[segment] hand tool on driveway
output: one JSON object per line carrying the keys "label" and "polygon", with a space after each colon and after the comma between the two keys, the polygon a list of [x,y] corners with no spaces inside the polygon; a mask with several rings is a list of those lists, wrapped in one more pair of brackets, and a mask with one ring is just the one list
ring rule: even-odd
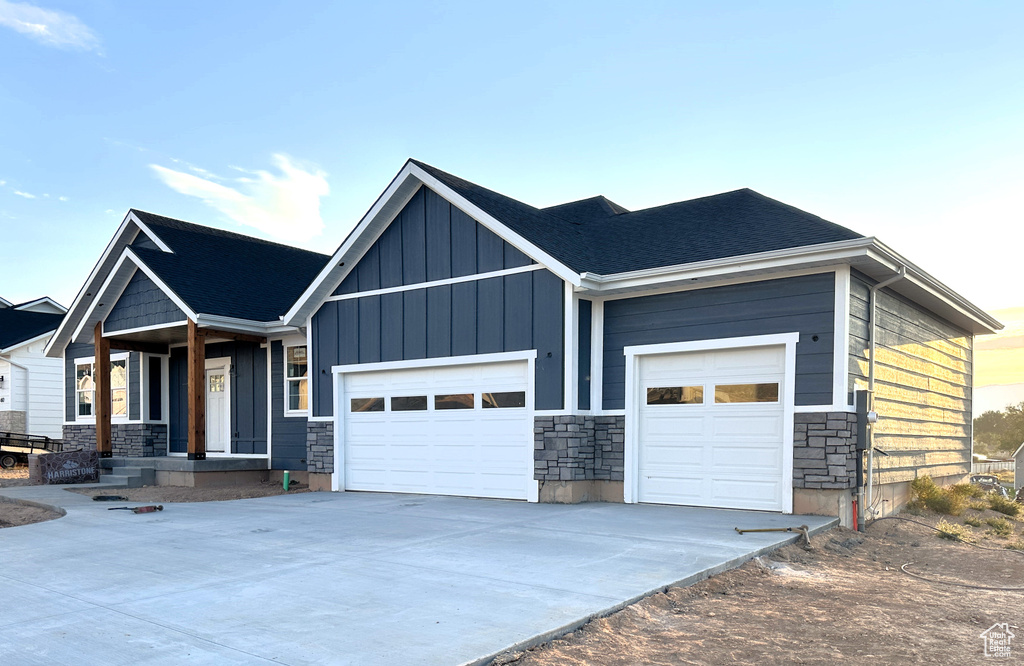
{"label": "hand tool on driveway", "polygon": [[145,505],[147,506],[131,507],[111,507],[107,510],[129,510],[136,514],[145,513],[149,513],[163,510],[163,505]]}
{"label": "hand tool on driveway", "polygon": [[738,527],[734,528],[740,535],[752,532],[798,532],[802,537],[805,549],[810,550],[812,547],[809,539],[808,528],[807,524],[797,527],[771,528],[766,528],[748,529],[742,530]]}

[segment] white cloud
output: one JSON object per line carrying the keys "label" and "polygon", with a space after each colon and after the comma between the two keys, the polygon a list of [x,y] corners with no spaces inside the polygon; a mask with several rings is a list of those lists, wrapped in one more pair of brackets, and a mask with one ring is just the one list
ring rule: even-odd
{"label": "white cloud", "polygon": [[18,190],[14,190],[13,193],[16,195],[29,199],[34,199],[37,197],[30,193]]}
{"label": "white cloud", "polygon": [[60,196],[59,195],[58,200],[62,202],[66,202],[70,199],[66,196]]}
{"label": "white cloud", "polygon": [[5,0],[0,0],[0,26],[5,26],[23,34],[45,45],[63,49],[75,49],[89,51],[100,51],[101,42],[97,35],[74,15],[61,11],[44,9],[27,3],[9,2]]}
{"label": "white cloud", "polygon": [[[314,168],[308,170],[297,165],[286,155],[274,154],[272,160],[281,173],[277,175],[261,170],[253,172],[243,171],[248,176],[231,179],[222,179],[197,167],[187,166],[191,171],[202,173],[205,177],[170,169],[154,164],[150,165],[164,183],[179,193],[200,198],[207,204],[238,224],[255,228],[273,237],[295,243],[305,242],[322,233],[324,226],[320,213],[320,198],[330,193],[326,173]],[[230,184],[214,182],[215,178]]]}

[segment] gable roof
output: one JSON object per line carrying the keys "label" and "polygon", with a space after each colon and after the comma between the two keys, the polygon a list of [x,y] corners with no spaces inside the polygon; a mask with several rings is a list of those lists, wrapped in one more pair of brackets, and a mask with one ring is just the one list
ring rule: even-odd
{"label": "gable roof", "polygon": [[275,321],[284,314],[328,260],[327,255],[132,209],[132,213],[159,237],[172,252],[168,252],[145,246],[133,246],[132,251],[148,267],[185,303],[192,312],[257,321]]}
{"label": "gable roof", "polygon": [[0,352],[55,331],[63,318],[62,314],[44,313],[5,307],[0,309]]}
{"label": "gable roof", "polygon": [[542,209],[538,209],[459,178],[419,161],[410,160],[415,164],[576,271],[606,275],[812,245],[863,238],[861,234],[750,190],[746,189],[631,212],[601,196]]}
{"label": "gable roof", "polygon": [[283,318],[286,325],[300,326],[338,286],[421,186],[429,188],[583,294],[610,295],[642,290],[709,285],[723,280],[752,279],[786,270],[827,270],[845,264],[880,282],[898,273],[902,280],[889,287],[974,334],[992,333],[1003,325],[881,242],[746,188],[633,212],[601,196],[540,209],[410,158],[312,282]]}

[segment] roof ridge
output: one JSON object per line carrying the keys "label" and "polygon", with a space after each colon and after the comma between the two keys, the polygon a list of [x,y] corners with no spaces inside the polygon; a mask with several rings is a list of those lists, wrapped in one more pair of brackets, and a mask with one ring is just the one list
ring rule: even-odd
{"label": "roof ridge", "polygon": [[[241,241],[258,243],[295,251],[312,254],[328,258],[330,255],[283,243],[268,240],[237,232],[217,228],[166,216],[135,208],[129,210],[137,215],[141,213],[145,217],[155,221],[156,225],[169,226],[166,222],[182,225],[181,230],[189,231],[230,238]],[[145,218],[142,222],[150,223]]]}

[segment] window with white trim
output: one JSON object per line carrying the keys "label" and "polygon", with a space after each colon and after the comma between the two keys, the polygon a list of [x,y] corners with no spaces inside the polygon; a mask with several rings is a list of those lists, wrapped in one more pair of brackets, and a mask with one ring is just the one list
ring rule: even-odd
{"label": "window with white trim", "polygon": [[285,347],[285,387],[286,413],[308,413],[308,370],[307,349],[305,345]]}
{"label": "window with white trim", "polygon": [[[90,420],[95,418],[95,382],[96,378],[94,358],[75,359],[75,374],[76,420]],[[128,354],[111,356],[110,383],[110,391],[111,419],[128,419]]]}

